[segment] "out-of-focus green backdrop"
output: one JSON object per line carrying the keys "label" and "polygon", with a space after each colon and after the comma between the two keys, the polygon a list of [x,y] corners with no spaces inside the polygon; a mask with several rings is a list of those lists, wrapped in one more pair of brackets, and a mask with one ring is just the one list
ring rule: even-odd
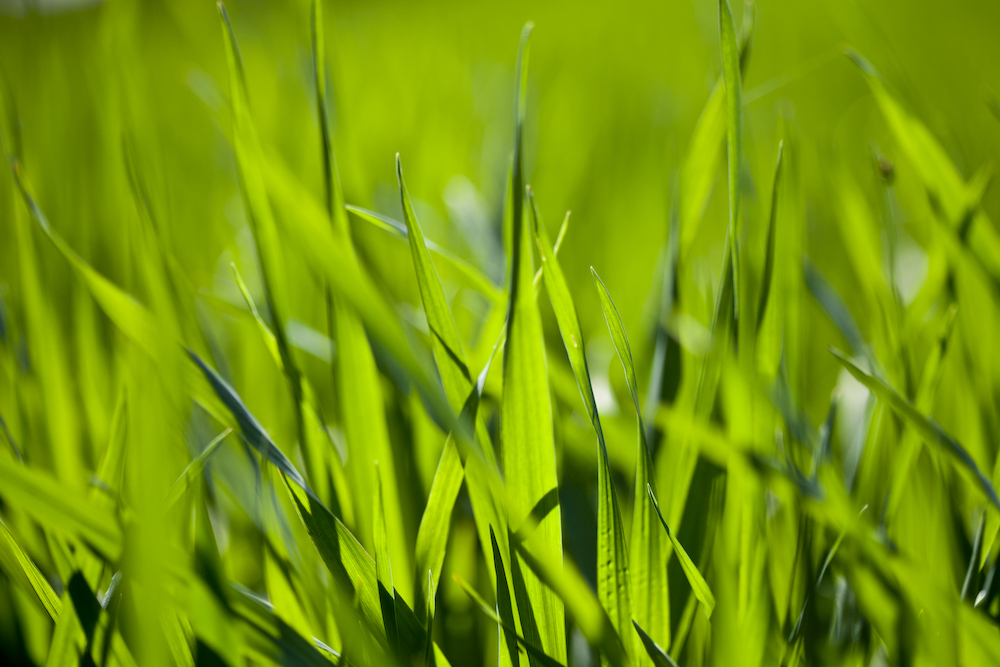
{"label": "out-of-focus green backdrop", "polygon": [[[630,335],[643,388],[648,379],[665,244],[679,166],[705,102],[720,75],[718,4],[711,0],[665,0],[654,2],[327,2],[326,30],[336,152],[346,201],[402,220],[393,162],[398,151],[425,235],[473,263],[501,286],[505,272],[500,224],[513,129],[514,59],[519,31],[526,20],[534,21],[524,167],[551,232],[568,208],[574,212],[560,258],[580,313],[602,415],[612,426],[608,445],[623,488],[634,468],[634,414],[588,271],[595,266],[611,291]],[[294,416],[280,375],[257,338],[232,334],[235,311],[244,307],[229,265],[235,261],[255,295],[262,285],[230,144],[229,84],[216,4],[209,1],[129,2],[117,0],[75,8],[37,1],[0,2],[0,66],[21,119],[20,160],[42,207],[69,244],[108,278],[128,290],[136,281],[125,229],[136,214],[121,146],[127,134],[148,177],[169,247],[199,294],[206,326],[213,326],[242,397],[278,441],[294,441]],[[897,97],[926,124],[966,179],[1000,155],[1000,125],[994,91],[1000,91],[1000,3],[790,1],[757,3],[750,61],[744,74],[745,112],[743,207],[750,243],[762,248],[777,141],[784,138],[800,205],[792,208],[810,256],[846,300],[863,329],[872,313],[851,297],[860,290],[836,222],[844,179],[856,182],[876,219],[886,206],[874,155],[893,163],[895,217],[902,224],[895,284],[905,304],[917,293],[929,265],[924,252],[935,223],[922,183],[890,132],[859,69],[842,52],[850,44],[875,65]],[[227,5],[243,56],[251,103],[263,139],[320,199],[323,192],[307,2],[230,1]],[[108,350],[116,332],[87,298],[62,257],[36,234],[39,260],[66,364],[75,376],[73,430],[83,468],[90,469],[108,434],[117,388]],[[721,269],[727,209],[724,160],[681,279],[701,291],[705,304],[686,303],[692,338],[703,336]],[[797,399],[819,425],[841,370],[826,346],[845,342],[817,305],[808,303],[799,321],[803,343]],[[362,223],[353,232],[363,260],[404,314],[420,328],[420,301],[407,246]],[[291,318],[305,324],[297,343],[323,357],[325,341],[309,332],[327,330],[320,289],[292,291]],[[0,296],[18,313],[19,277],[14,225],[0,222]],[[589,577],[593,573],[592,514],[564,523],[567,547]],[[435,453],[418,455],[402,487],[413,499],[425,498],[437,461]],[[464,292],[452,307],[464,335],[473,342],[486,303]],[[990,450],[944,395],[942,422],[962,435],[975,456]],[[232,555],[232,578],[252,587],[262,575],[250,552]],[[45,432],[36,412],[3,414],[17,437]],[[302,361],[322,396],[332,393],[322,360],[304,355]],[[595,470],[592,443],[586,439],[567,458],[588,476]],[[0,188],[0,221],[22,204],[14,186]],[[0,388],[0,406],[16,405],[14,373]],[[1000,220],[1000,190],[985,196],[983,209]],[[312,280],[307,270],[290,259],[290,282]],[[79,322],[92,322],[100,345],[82,337]],[[554,326],[546,326],[551,350],[562,351]],[[568,483],[563,512],[579,506]],[[58,471],[41,448],[34,461]],[[734,6],[738,26],[745,8]],[[574,542],[577,527],[588,539]]]}

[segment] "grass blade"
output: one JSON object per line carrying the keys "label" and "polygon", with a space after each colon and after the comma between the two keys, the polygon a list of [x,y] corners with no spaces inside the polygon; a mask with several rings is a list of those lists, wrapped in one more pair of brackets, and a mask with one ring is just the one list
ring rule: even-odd
{"label": "grass blade", "polygon": [[980,471],[975,461],[963,447],[943,430],[936,422],[920,413],[914,405],[881,379],[863,370],[841,352],[831,347],[831,351],[838,360],[856,379],[867,387],[903,419],[913,426],[920,435],[929,443],[933,443],[955,458],[976,480],[989,501],[1000,510],[1000,500],[991,480]]}
{"label": "grass blade", "polygon": [[456,574],[453,578],[484,613],[508,633],[513,634],[518,642],[530,656],[546,667],[563,667],[561,663],[545,654],[542,650],[526,640],[511,627],[500,618],[494,610],[466,581]]}
{"label": "grass blade", "polygon": [[[530,187],[528,198],[534,220],[534,229],[542,263],[544,281],[549,298],[580,394],[598,439],[598,490],[597,569],[598,597],[621,637],[630,637],[627,633],[632,614],[631,587],[629,583],[628,558],[624,530],[616,492],[613,485],[605,440],[597,408],[584,349],[583,332],[565,279],[537,207]],[[634,652],[633,644],[625,640],[625,647],[630,654]]]}
{"label": "grass blade", "polygon": [[776,240],[776,221],[783,161],[783,141],[779,141],[776,163],[774,172],[768,230],[767,234],[765,264],[761,281],[759,302],[755,326],[758,332],[763,321],[770,296],[774,267]]}
{"label": "grass blade", "polygon": [[640,639],[655,667],[677,667],[677,665],[667,652],[654,641],[640,626],[635,620],[633,624]]}
{"label": "grass blade", "polygon": [[661,532],[655,528],[652,506],[641,497],[641,490],[653,484],[653,464],[646,439],[631,348],[621,317],[604,283],[593,268],[591,269],[608,329],[623,369],[637,418],[637,439],[635,489],[639,490],[635,502],[631,534],[629,568],[632,585],[635,620],[647,627],[669,647],[670,643],[670,616],[667,571],[662,564],[668,554],[662,542]]}
{"label": "grass blade", "polygon": [[740,179],[742,148],[743,115],[742,100],[742,87],[740,67],[740,51],[734,21],[728,0],[720,0],[719,5],[721,49],[726,98],[729,204],[729,226],[728,231],[731,241],[731,255],[733,266],[733,296],[735,317],[739,320],[742,278],[740,271],[741,237],[738,225],[740,209]]}
{"label": "grass blade", "polygon": [[384,628],[388,642],[390,654],[396,658],[400,659],[395,613],[395,600],[391,562],[389,554],[383,498],[382,499],[383,487],[379,467],[376,461],[375,486],[373,512],[374,527],[373,534],[376,558],[376,574],[378,582],[380,603]]}
{"label": "grass blade", "polygon": [[171,487],[163,503],[166,508],[172,507],[200,476],[205,467],[227,436],[232,432],[232,428],[227,428],[209,443],[198,457],[191,461]]}
{"label": "grass blade", "polygon": [[663,517],[656,499],[651,487],[647,485],[647,492],[659,519],[669,538],[683,570],[695,596],[703,606],[706,617],[710,617],[715,607],[715,598],[709,586],[672,531]]}
{"label": "grass blade", "polygon": [[[519,526],[529,517],[535,505],[550,493],[558,493],[552,416],[546,367],[546,357],[541,321],[531,284],[534,275],[531,236],[524,215],[524,187],[521,150],[521,138],[524,119],[527,79],[528,39],[532,27],[528,23],[522,32],[517,69],[518,90],[515,111],[515,134],[511,217],[513,221],[510,269],[510,293],[503,364],[503,393],[500,411],[500,428],[510,525]],[[566,655],[563,604],[556,595],[542,584],[533,572],[524,571],[527,600],[516,600],[522,617],[530,609],[521,609],[522,604],[528,605],[536,620],[543,650],[558,660],[564,660]],[[534,532],[526,551],[540,557],[561,558],[561,521],[559,511],[549,513]]]}
{"label": "grass blade", "polygon": [[19,586],[27,593],[34,595],[48,614],[54,620],[58,619],[62,605],[61,601],[52,588],[48,581],[42,574],[2,521],[0,521],[0,532],[2,536],[0,540],[0,567],[9,580]]}
{"label": "grass blade", "polygon": [[[449,265],[451,269],[462,276],[469,286],[488,298],[491,302],[498,305],[503,303],[504,295],[483,273],[463,259],[432,241],[425,238],[423,240],[426,249]],[[345,209],[367,223],[390,234],[394,238],[404,239],[408,240],[407,226],[389,217],[361,207],[350,205],[344,205]]]}
{"label": "grass blade", "polygon": [[117,562],[122,550],[122,531],[115,517],[47,474],[0,458],[0,477],[3,481],[0,494],[6,502],[19,508],[44,526],[78,538],[87,543],[110,562]]}

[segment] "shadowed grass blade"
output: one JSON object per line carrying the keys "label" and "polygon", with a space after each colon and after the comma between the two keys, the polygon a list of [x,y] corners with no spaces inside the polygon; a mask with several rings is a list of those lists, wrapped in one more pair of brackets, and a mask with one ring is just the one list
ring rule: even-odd
{"label": "shadowed grass blade", "polygon": [[507,632],[515,636],[518,644],[522,646],[529,655],[545,667],[563,667],[561,663],[546,655],[542,650],[526,640],[511,627],[500,618],[494,610],[466,581],[456,574],[453,578],[484,613]]}
{"label": "shadowed grass blade", "polygon": [[635,629],[647,653],[655,666],[656,667],[677,667],[677,664],[664,649],[657,644],[640,626],[637,622],[633,621]]}

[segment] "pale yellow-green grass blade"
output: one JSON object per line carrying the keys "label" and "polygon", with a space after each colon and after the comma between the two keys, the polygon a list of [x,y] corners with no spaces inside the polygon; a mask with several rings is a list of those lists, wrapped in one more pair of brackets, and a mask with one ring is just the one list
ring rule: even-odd
{"label": "pale yellow-green grass blade", "polygon": [[635,488],[636,496],[632,521],[629,560],[629,572],[633,594],[633,605],[635,620],[647,629],[669,649],[670,643],[670,618],[667,570],[662,566],[669,553],[655,524],[652,505],[642,496],[642,489],[654,485],[652,459],[646,439],[631,348],[621,317],[604,283],[592,267],[592,273],[608,329],[623,369],[637,418],[637,438]]}
{"label": "pale yellow-green grass blade", "polygon": [[[403,177],[401,162],[397,154],[396,159],[396,169],[402,207],[419,290],[431,335],[432,350],[447,398],[452,409],[456,414],[460,413],[474,384],[467,362],[463,344],[453,317],[438,273],[431,259],[420,225],[413,208]],[[497,466],[489,434],[482,420],[476,419],[476,433],[484,458],[491,467]]]}
{"label": "pale yellow-green grass blade", "polygon": [[25,592],[35,596],[42,607],[52,619],[56,620],[59,616],[62,604],[47,580],[11,533],[4,523],[0,520],[0,568],[9,580],[22,588]]}
{"label": "pale yellow-green grass blade", "polygon": [[[446,439],[418,530],[414,557],[417,574],[424,572],[430,577],[433,588],[437,587],[444,561],[453,510],[464,478],[464,472],[460,455],[453,436],[449,435]],[[431,603],[421,595],[417,595],[416,599],[426,604]]]}
{"label": "pale yellow-green grass blade", "polygon": [[861,368],[840,351],[831,348],[831,351],[841,364],[860,382],[870,389],[874,394],[914,428],[927,442],[939,447],[957,460],[965,471],[973,476],[987,498],[996,508],[1000,510],[1000,500],[991,480],[980,471],[975,461],[960,443],[950,436],[932,419],[925,416],[910,402],[884,381]]}
{"label": "pale yellow-green grass blade", "polygon": [[[525,218],[522,137],[526,98],[529,24],[523,29],[516,71],[517,93],[511,207],[512,230],[509,301],[503,364],[503,392],[500,411],[500,434],[510,525],[515,529],[528,519],[536,504],[550,494],[558,494],[552,411],[549,394],[545,347],[541,322],[532,287],[533,274],[532,235]],[[533,615],[543,651],[558,660],[565,660],[566,652],[563,603],[553,591],[545,587],[534,572],[523,568],[526,599],[516,599],[524,637],[533,640],[524,624],[529,614]],[[523,550],[540,558],[561,560],[562,548],[560,511],[548,512]]]}
{"label": "pale yellow-green grass blade", "polygon": [[713,593],[702,575],[667,524],[661,512],[655,496],[651,487],[647,486],[647,493],[659,519],[671,542],[678,559],[695,596],[702,605],[706,616],[711,618],[716,602]]}
{"label": "pale yellow-green grass blade", "polygon": [[[429,239],[424,238],[423,242],[428,250],[437,258],[444,261],[454,272],[462,276],[468,286],[474,289],[487,298],[496,305],[502,305],[504,301],[504,294],[483,273],[463,259]],[[407,241],[408,235],[407,226],[389,217],[364,208],[352,205],[345,205],[344,208],[358,218],[387,233],[393,238]]]}
{"label": "pale yellow-green grass blade", "polygon": [[190,462],[183,472],[173,484],[164,501],[164,506],[168,508],[173,506],[199,478],[205,467],[227,436],[232,432],[232,428],[227,428],[210,442],[205,448],[200,455]]}
{"label": "pale yellow-green grass blade", "polygon": [[974,185],[967,184],[944,149],[924,124],[901,105],[889,91],[876,69],[865,58],[849,47],[846,53],[862,71],[881,112],[894,136],[913,163],[921,180],[932,196],[932,203],[940,208],[946,220],[969,244],[974,253],[994,279],[1000,279],[1000,236],[987,216],[979,207]]}
{"label": "pale yellow-green grass blade", "polygon": [[81,539],[92,547],[107,560],[115,563],[121,554],[123,536],[121,528],[115,516],[100,508],[50,475],[21,465],[11,461],[0,460],[0,479],[4,480],[0,488],[0,496],[8,503],[19,508],[47,528]]}
{"label": "pale yellow-green grass blade", "polygon": [[529,187],[528,199],[542,265],[544,282],[566,352],[584,405],[597,437],[598,481],[597,579],[598,597],[615,627],[629,655],[635,655],[634,637],[628,629],[633,615],[631,588],[629,581],[629,561],[624,529],[603,433],[586,360],[583,333],[569,289],[535,202],[533,194]]}
{"label": "pale yellow-green grass blade", "polygon": [[14,173],[23,198],[35,220],[62,255],[64,256],[86,285],[98,303],[125,334],[151,354],[156,354],[162,341],[162,330],[153,317],[141,304],[97,272],[71,248],[53,228],[30,192],[19,165],[15,164]]}

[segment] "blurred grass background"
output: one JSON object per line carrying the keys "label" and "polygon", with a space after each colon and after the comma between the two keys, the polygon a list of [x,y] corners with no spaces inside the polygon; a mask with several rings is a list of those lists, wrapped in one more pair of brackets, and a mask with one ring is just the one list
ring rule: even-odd
{"label": "blurred grass background", "polygon": [[[630,399],[587,271],[594,265],[612,293],[631,338],[642,387],[648,382],[663,260],[679,166],[700,113],[720,73],[717,3],[699,0],[655,2],[329,2],[326,29],[336,151],[346,201],[402,220],[392,157],[399,151],[424,233],[501,283],[506,272],[500,228],[513,125],[514,55],[520,26],[534,20],[525,161],[526,175],[551,226],[572,208],[571,226],[560,255],[582,322],[601,414],[611,424],[608,444],[620,488],[628,489],[636,462]],[[123,131],[128,130],[148,177],[166,241],[200,299],[199,312],[245,401],[279,442],[295,441],[295,420],[283,381],[257,336],[236,313],[244,308],[229,265],[235,261],[255,295],[263,289],[231,148],[228,77],[215,2],[106,2],[82,7],[37,1],[0,2],[0,65],[21,119],[21,162],[52,225],[92,266],[128,291],[137,281],[127,230],[135,215],[123,154]],[[989,2],[773,2],[757,4],[751,58],[744,74],[745,114],[743,209],[754,245],[763,245],[777,140],[785,139],[799,205],[790,209],[805,238],[805,250],[847,302],[863,330],[880,314],[855,296],[863,290],[840,228],[842,182],[855,181],[876,222],[892,208],[900,226],[900,263],[893,281],[907,303],[924,283],[935,221],[921,182],[884,120],[858,68],[841,52],[848,43],[874,64],[902,102],[929,127],[966,180],[1000,152],[995,90],[1000,90],[999,4]],[[13,210],[23,204],[7,178],[0,188],[0,289],[13,353],[0,389],[0,413],[32,462],[65,473],[66,483],[83,486],[108,438],[124,360],[112,352],[117,334],[54,249],[32,231],[55,339],[54,354],[70,379],[58,433],[51,432],[37,387],[21,379],[32,365],[20,329],[22,289]],[[312,68],[308,2],[233,1],[227,5],[243,55],[254,114],[262,136],[318,198],[324,188]],[[564,535],[568,550],[589,578],[594,576],[593,450],[586,424],[567,417],[556,426],[563,468]],[[983,385],[957,370],[933,412],[982,461],[993,460],[997,358],[982,348]],[[795,396],[814,424],[821,424],[843,371],[826,347],[845,341],[816,304],[805,301],[797,324],[803,344]],[[724,160],[682,277],[705,302],[687,301],[685,310],[705,328],[722,263],[727,207]],[[353,236],[367,267],[404,315],[420,326],[420,302],[407,246],[356,223]],[[444,437],[411,400],[401,395],[389,400],[413,432],[396,437],[432,443],[413,447],[401,484],[414,531]],[[324,357],[326,321],[321,290],[293,288],[290,317],[303,324],[300,360],[324,402],[334,394]],[[467,639],[472,605],[448,579],[443,585],[453,610],[446,652],[481,651],[489,638]],[[229,576],[252,589],[262,584],[252,526],[233,530],[250,548],[229,553]],[[461,292],[452,308],[464,336],[475,343],[487,306],[477,295]],[[451,553],[475,553],[476,538],[468,518],[453,530]],[[893,193],[887,196],[873,157],[882,154],[894,167]],[[972,302],[963,313],[991,331],[996,312]],[[311,286],[309,271],[289,260],[289,283]],[[993,189],[983,199],[983,210],[1000,220],[1000,193]],[[561,350],[549,308],[543,304],[550,350]],[[961,398],[979,390],[984,427]],[[73,441],[62,450],[42,444],[63,435]],[[58,450],[79,456],[78,467],[57,459]]]}

